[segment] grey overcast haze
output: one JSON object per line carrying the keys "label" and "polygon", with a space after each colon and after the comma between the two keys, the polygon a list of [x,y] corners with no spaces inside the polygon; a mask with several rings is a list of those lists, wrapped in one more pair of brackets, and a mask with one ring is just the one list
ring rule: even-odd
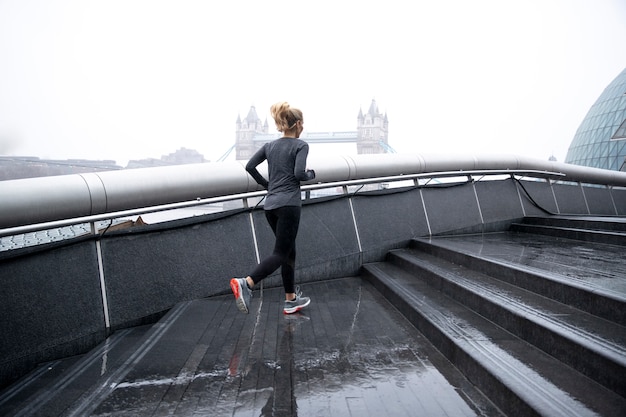
{"label": "grey overcast haze", "polygon": [[[236,117],[245,117],[252,105],[275,133],[269,110],[271,103],[285,100],[304,111],[306,132],[354,131],[359,110],[367,111],[373,99],[389,120],[389,143],[398,153],[477,154],[505,153],[547,159],[553,154],[561,163],[581,121],[607,85],[626,67],[626,0],[504,0],[266,1],[46,0],[0,0],[0,156],[32,156],[49,159],[107,159],[124,167],[130,159],[159,158],[182,148],[195,149],[209,160],[216,160],[234,144]],[[332,148],[338,153],[357,153],[342,146]]]}

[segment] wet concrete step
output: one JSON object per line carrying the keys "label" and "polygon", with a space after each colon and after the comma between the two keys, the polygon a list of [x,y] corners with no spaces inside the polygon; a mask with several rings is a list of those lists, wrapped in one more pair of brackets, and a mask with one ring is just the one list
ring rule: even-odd
{"label": "wet concrete step", "polygon": [[535,293],[562,303],[626,327],[626,271],[619,260],[623,255],[622,248],[614,245],[584,244],[574,240],[562,239],[546,236],[507,232],[481,235],[411,240],[410,247],[415,249],[483,273]]}
{"label": "wet concrete step", "polygon": [[508,415],[533,416],[623,416],[626,411],[626,399],[580,373],[549,354],[503,328],[465,305],[450,297],[417,274],[391,262],[382,262],[364,265],[364,275],[475,385]]}
{"label": "wet concrete step", "polygon": [[550,236],[567,238],[585,241],[602,243],[626,246],[626,221],[622,218],[571,217],[525,217],[521,223],[513,223],[510,227],[510,231],[541,234]]}
{"label": "wet concrete step", "polygon": [[570,216],[560,215],[558,216],[528,216],[523,218],[521,224],[533,225],[537,225],[594,230],[621,232],[626,232],[626,217],[606,216],[601,217],[595,216]]}
{"label": "wet concrete step", "polygon": [[530,343],[622,396],[626,398],[626,327],[598,317],[479,272],[413,249],[391,251],[387,260],[419,277],[447,295],[517,336]]}

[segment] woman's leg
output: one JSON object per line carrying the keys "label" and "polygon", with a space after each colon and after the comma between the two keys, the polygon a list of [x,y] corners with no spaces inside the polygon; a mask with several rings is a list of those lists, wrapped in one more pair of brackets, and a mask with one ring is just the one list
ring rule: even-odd
{"label": "woman's leg", "polygon": [[281,273],[283,284],[284,290],[285,288],[286,299],[290,300],[295,298],[295,269],[296,251],[295,245],[288,257],[281,265]]}
{"label": "woman's leg", "polygon": [[[281,270],[281,275],[286,299],[291,300],[295,298],[295,269],[296,251],[295,242],[299,226],[300,214],[301,210],[300,207],[290,207],[285,210],[294,212],[283,214],[282,221],[276,221],[276,217],[273,218],[273,222],[269,223],[276,236],[280,236],[286,238],[285,246],[278,249],[278,251],[284,251],[288,246],[288,242],[291,241],[291,250],[288,255],[283,261],[280,266]],[[292,237],[290,234],[295,230]],[[288,227],[288,231],[283,229]]]}
{"label": "woman's leg", "polygon": [[256,284],[278,269],[278,267],[284,267],[281,271],[285,292],[293,298],[295,290],[294,276],[295,262],[295,242],[299,226],[301,208],[297,206],[289,206],[273,210],[266,211],[266,218],[275,235],[276,239],[273,253],[262,261],[253,271],[249,276],[255,285]]}

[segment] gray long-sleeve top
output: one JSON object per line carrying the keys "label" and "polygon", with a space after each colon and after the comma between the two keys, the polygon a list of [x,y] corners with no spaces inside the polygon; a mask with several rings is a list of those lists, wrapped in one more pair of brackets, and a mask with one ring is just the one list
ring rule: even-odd
{"label": "gray long-sleeve top", "polygon": [[[306,165],[309,147],[305,141],[299,139],[283,137],[263,145],[252,157],[246,165],[246,170],[255,180],[259,184],[268,190],[264,206],[265,211],[286,206],[301,206],[301,197],[300,182],[315,179],[315,171],[306,169]],[[256,168],[260,164],[267,159],[268,162],[268,173],[269,179],[265,179]]]}

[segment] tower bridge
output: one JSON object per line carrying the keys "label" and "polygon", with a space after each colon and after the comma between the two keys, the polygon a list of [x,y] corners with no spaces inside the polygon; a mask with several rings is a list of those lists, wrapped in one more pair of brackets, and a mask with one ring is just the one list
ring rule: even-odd
{"label": "tower bridge", "polygon": [[[300,138],[311,144],[317,143],[321,144],[336,143],[356,143],[357,154],[368,154],[395,153],[394,149],[388,144],[388,115],[380,112],[375,100],[373,100],[366,114],[360,109],[357,118],[356,131],[322,132],[303,132]],[[234,146],[237,160],[247,160],[260,148],[266,143],[281,137],[281,133],[268,133],[269,129],[267,118],[262,122],[258,115],[255,106],[252,106],[244,119],[238,116],[236,123],[236,141]]]}

